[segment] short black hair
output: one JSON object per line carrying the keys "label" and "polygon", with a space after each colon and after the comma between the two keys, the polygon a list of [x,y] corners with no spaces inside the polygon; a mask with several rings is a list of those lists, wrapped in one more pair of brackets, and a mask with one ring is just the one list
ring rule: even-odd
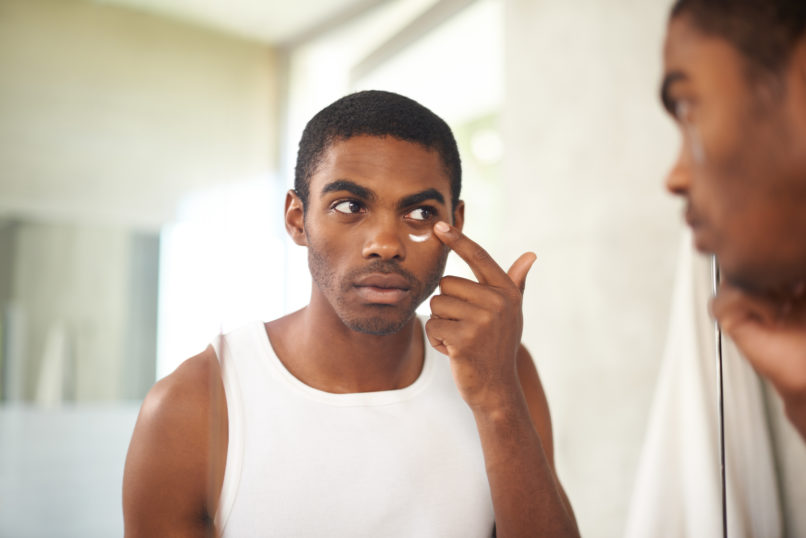
{"label": "short black hair", "polygon": [[671,11],[671,18],[684,14],[690,17],[694,25],[705,34],[717,36],[727,40],[748,60],[753,72],[777,75],[787,66],[798,41],[806,32],[806,0],[676,0]]}
{"label": "short black hair", "polygon": [[375,90],[356,92],[343,97],[320,111],[307,123],[299,143],[295,173],[294,189],[305,207],[308,201],[310,180],[328,148],[335,142],[362,135],[384,137],[389,136],[405,141],[416,143],[439,154],[450,181],[452,204],[455,208],[461,192],[461,162],[455,138],[447,123],[427,108],[410,98],[391,92]]}

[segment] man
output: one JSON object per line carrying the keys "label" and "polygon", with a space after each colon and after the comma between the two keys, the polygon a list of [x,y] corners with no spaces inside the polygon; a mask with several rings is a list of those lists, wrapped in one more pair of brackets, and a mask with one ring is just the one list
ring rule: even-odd
{"label": "man", "polygon": [[[310,305],[281,319],[234,331],[157,383],[145,400],[131,441],[124,478],[124,513],[127,536],[210,535],[247,536],[565,536],[578,534],[572,512],[554,470],[550,414],[530,355],[520,343],[522,290],[535,255],[527,252],[505,273],[482,248],[461,234],[464,217],[459,156],[452,133],[445,122],[414,101],[392,93],[372,91],[349,95],[321,111],[308,123],[300,142],[294,189],[286,195],[285,225],[294,242],[307,247],[313,284]],[[450,248],[468,263],[479,282],[442,275]],[[441,293],[431,299],[431,318],[423,325],[413,312],[439,284]]]}
{"label": "man", "polygon": [[686,198],[686,219],[693,231],[697,249],[717,255],[723,280],[712,309],[724,332],[730,336],[760,374],[771,381],[783,399],[788,417],[806,440],[806,4],[801,0],[678,0],[672,10],[664,52],[665,71],[661,99],[682,130],[682,151],[666,182],[670,191]]}

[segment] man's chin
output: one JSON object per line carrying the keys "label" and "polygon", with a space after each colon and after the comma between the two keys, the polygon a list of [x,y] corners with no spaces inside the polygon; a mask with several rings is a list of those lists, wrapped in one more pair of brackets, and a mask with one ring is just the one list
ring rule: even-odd
{"label": "man's chin", "polygon": [[691,225],[691,228],[694,246],[696,250],[703,254],[714,254],[715,252],[713,242],[710,237],[701,226]]}
{"label": "man's chin", "polygon": [[732,286],[741,290],[750,295],[776,301],[786,301],[803,286],[804,279],[801,273],[792,273],[788,271],[777,271],[773,268],[768,266],[742,265],[737,268],[726,263],[721,269],[724,280]]}
{"label": "man's chin", "polygon": [[389,312],[379,312],[378,315],[370,316],[356,317],[342,320],[348,328],[359,333],[376,336],[385,336],[397,333],[405,327],[415,315],[413,311],[405,315]]}

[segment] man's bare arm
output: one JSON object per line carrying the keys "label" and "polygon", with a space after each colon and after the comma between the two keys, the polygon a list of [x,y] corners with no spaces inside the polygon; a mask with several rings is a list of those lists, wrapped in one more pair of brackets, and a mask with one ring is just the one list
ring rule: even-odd
{"label": "man's bare arm", "polygon": [[449,357],[457,387],[474,414],[480,436],[495,513],[497,536],[505,538],[533,536],[579,536],[572,510],[554,471],[551,426],[546,400],[536,371],[529,355],[520,343],[522,328],[522,294],[526,275],[536,256],[528,253],[517,260],[508,272],[504,272],[484,250],[453,227],[446,229],[438,223],[434,230],[438,237],[468,263],[479,282],[456,277],[444,277],[440,283],[441,294],[431,299],[432,318],[425,325],[430,344]]}
{"label": "man's bare arm", "polygon": [[204,352],[186,361],[173,373],[157,383],[148,394],[141,409],[130,444],[125,467],[123,487],[123,502],[125,533],[128,538],[163,536],[216,536],[213,520],[220,490],[226,456],[227,425],[226,408],[217,360],[211,347]]}
{"label": "man's bare arm", "polygon": [[578,531],[572,508],[556,474],[553,457],[553,444],[551,422],[547,403],[538,375],[528,351],[522,345],[518,357],[518,370],[523,392],[513,394],[510,406],[493,415],[475,413],[484,452],[486,465],[495,507],[497,537],[517,536],[578,536]]}

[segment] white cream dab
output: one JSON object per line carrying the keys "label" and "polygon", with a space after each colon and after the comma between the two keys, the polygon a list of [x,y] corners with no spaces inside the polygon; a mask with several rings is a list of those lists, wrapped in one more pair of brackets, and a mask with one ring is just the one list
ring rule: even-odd
{"label": "white cream dab", "polygon": [[706,160],[705,153],[701,138],[699,134],[699,130],[692,125],[688,127],[689,133],[689,137],[691,141],[691,149],[694,162],[700,165],[704,165]]}
{"label": "white cream dab", "polygon": [[704,148],[698,128],[691,122],[689,117],[690,111],[690,106],[688,102],[683,101],[678,104],[676,111],[676,115],[681,122],[688,136],[690,143],[692,157],[695,163],[699,165],[704,165],[706,160]]}
{"label": "white cream dab", "polygon": [[427,234],[419,235],[409,234],[409,238],[414,242],[420,243],[425,241],[432,237],[432,233],[430,232],[425,233]]}

